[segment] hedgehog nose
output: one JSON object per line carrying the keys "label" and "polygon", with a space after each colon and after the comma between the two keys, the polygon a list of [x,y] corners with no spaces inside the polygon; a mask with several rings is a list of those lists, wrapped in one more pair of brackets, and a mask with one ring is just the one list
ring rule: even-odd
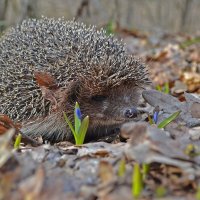
{"label": "hedgehog nose", "polygon": [[133,118],[137,117],[137,113],[138,113],[136,109],[137,108],[130,108],[132,109],[127,109],[124,114],[125,116],[125,117],[129,118]]}

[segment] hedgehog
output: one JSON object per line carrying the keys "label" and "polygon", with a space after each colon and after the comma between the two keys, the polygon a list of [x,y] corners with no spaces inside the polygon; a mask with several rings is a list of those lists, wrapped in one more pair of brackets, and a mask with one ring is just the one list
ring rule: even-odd
{"label": "hedgehog", "polygon": [[138,115],[137,108],[138,99],[142,91],[150,81],[148,77],[148,71],[142,62],[126,52],[125,44],[120,40],[111,35],[106,34],[104,29],[97,30],[95,26],[88,26],[82,23],[74,21],[67,21],[63,18],[57,19],[44,17],[40,19],[27,19],[23,21],[15,27],[7,31],[0,39],[0,113],[7,115],[15,122],[21,123],[21,132],[31,137],[42,136],[44,139],[55,143],[61,141],[73,139],[70,130],[63,117],[63,111],[73,121],[75,101],[81,106],[82,117],[88,115],[90,120],[87,136],[90,138],[97,138],[104,135],[109,135],[110,131],[120,127],[124,123],[131,120],[136,120]]}

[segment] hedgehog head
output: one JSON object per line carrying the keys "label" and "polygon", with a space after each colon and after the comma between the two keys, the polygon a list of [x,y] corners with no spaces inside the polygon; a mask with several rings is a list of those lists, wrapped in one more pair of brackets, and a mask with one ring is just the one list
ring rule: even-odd
{"label": "hedgehog head", "polygon": [[[132,56],[127,56],[126,65],[124,70],[116,71],[116,69],[109,68],[108,66],[99,65],[92,68],[83,74],[78,74],[76,80],[74,77],[73,81],[66,85],[66,89],[61,92],[65,94],[59,95],[66,98],[64,99],[62,98],[61,108],[66,112],[67,112],[69,116],[73,116],[73,111],[76,100],[80,105],[83,116],[89,115],[90,119],[90,128],[96,128],[102,126],[118,125],[127,121],[133,120],[137,120],[137,102],[144,85],[146,85],[148,81],[147,72],[144,72],[144,67],[142,63],[134,59]],[[139,71],[143,69],[143,73]]]}

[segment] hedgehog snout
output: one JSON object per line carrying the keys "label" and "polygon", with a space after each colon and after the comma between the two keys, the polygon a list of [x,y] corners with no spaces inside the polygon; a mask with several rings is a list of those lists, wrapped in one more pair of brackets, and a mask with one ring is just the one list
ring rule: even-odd
{"label": "hedgehog snout", "polygon": [[133,107],[132,108],[126,109],[124,112],[124,116],[127,118],[136,118],[138,113],[137,109]]}

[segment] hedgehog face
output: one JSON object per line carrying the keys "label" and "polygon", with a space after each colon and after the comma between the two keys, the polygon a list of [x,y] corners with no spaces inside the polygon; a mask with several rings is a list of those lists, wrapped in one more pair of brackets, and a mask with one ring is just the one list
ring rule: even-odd
{"label": "hedgehog face", "polygon": [[137,119],[137,109],[136,109],[139,93],[138,87],[133,86],[129,85],[121,85],[113,88],[107,88],[103,87],[96,92],[92,92],[87,90],[86,88],[82,88],[78,93],[76,101],[78,101],[80,105],[83,115],[89,115],[90,119],[90,127],[110,126],[117,125],[124,123],[124,122]]}

